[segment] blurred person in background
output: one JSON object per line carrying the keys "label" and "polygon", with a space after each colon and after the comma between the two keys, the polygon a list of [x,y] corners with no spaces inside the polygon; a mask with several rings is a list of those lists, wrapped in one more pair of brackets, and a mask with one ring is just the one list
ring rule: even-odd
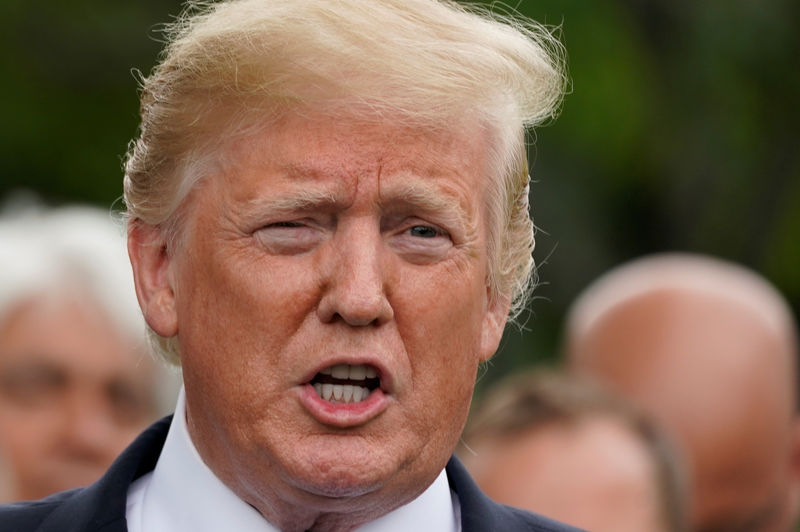
{"label": "blurred person in background", "polygon": [[470,419],[458,454],[482,490],[498,502],[535,511],[593,532],[680,532],[686,530],[687,513],[682,464],[667,441],[650,421],[628,403],[583,380],[547,371],[513,376],[491,388]]}
{"label": "blurred person in background", "polygon": [[797,334],[795,321],[784,298],[761,276],[740,266],[709,257],[686,254],[658,254],[628,263],[602,276],[576,300],[567,319],[566,344],[569,366],[577,373],[590,376],[641,406],[671,433],[687,458],[691,477],[693,530],[704,532],[785,532],[793,529],[797,517],[800,492],[800,434],[797,410]]}
{"label": "blurred person in background", "polygon": [[132,275],[120,226],[113,222],[110,213],[89,207],[72,207],[49,210],[36,207],[19,207],[0,215],[0,452],[5,488],[0,494],[3,501],[38,499],[54,492],[91,483],[99,477],[139,431],[165,412],[173,399],[168,391],[177,389],[165,369],[147,354],[143,321],[135,297]]}

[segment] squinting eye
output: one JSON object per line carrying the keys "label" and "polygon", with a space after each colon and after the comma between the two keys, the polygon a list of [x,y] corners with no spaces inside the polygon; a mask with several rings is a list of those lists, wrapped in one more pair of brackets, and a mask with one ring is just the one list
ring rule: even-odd
{"label": "squinting eye", "polygon": [[438,231],[432,227],[420,225],[414,225],[409,230],[411,235],[416,237],[427,238],[433,238],[439,235]]}
{"label": "squinting eye", "polygon": [[324,233],[312,222],[305,220],[288,220],[274,222],[255,231],[254,235],[258,242],[269,252],[275,254],[290,255],[307,252],[318,244]]}
{"label": "squinting eye", "polygon": [[302,225],[301,223],[297,222],[290,221],[287,221],[283,222],[279,222],[272,224],[270,224],[274,227],[289,227],[287,228],[301,227]]}

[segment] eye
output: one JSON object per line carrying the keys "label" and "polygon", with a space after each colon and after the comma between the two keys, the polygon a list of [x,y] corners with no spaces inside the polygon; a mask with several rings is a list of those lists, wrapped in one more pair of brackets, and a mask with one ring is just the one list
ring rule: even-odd
{"label": "eye", "polygon": [[106,398],[111,407],[116,420],[121,425],[127,425],[139,423],[148,416],[153,409],[153,405],[145,394],[131,383],[115,380],[106,384]]}
{"label": "eye", "polygon": [[282,222],[277,222],[269,225],[271,226],[268,227],[275,227],[296,228],[301,227],[304,225],[302,223],[294,221],[280,221]]}
{"label": "eye", "polygon": [[312,249],[318,244],[323,236],[323,233],[318,225],[306,220],[284,220],[271,223],[255,231],[254,236],[259,243],[270,253],[275,254],[290,255],[303,253]]}
{"label": "eye", "polygon": [[423,238],[434,238],[443,234],[441,231],[433,227],[422,225],[414,225],[408,229],[411,236]]}
{"label": "eye", "polygon": [[69,385],[69,376],[61,369],[48,364],[34,363],[33,364],[10,368],[0,375],[0,393],[8,400],[16,405],[29,407],[40,406],[57,401]]}
{"label": "eye", "polygon": [[453,243],[449,233],[437,225],[431,224],[417,218],[413,220],[407,220],[398,224],[397,232],[394,232],[391,241],[392,248],[407,261],[416,264],[429,264],[437,262],[443,259],[453,247]]}

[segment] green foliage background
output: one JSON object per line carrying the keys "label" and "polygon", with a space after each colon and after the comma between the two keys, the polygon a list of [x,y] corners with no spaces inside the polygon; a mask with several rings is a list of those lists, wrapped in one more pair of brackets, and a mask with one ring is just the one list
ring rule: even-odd
{"label": "green foliage background", "polygon": [[[572,87],[558,121],[538,131],[531,152],[533,166],[532,207],[539,231],[536,255],[541,281],[524,331],[509,329],[500,351],[479,383],[481,387],[517,367],[557,360],[563,315],[569,303],[586,284],[613,265],[649,252],[675,250],[703,252],[738,261],[763,273],[785,293],[797,313],[800,308],[800,139],[799,5],[795,0],[705,0],[691,3],[668,0],[523,0],[513,8],[546,24],[559,26],[568,52]],[[150,71],[160,48],[158,26],[180,10],[177,0],[74,0],[70,2],[5,0],[0,5],[3,32],[0,36],[0,202],[19,189],[33,190],[51,204],[80,201],[111,208],[121,194],[121,160],[137,126],[137,86],[132,70]]]}

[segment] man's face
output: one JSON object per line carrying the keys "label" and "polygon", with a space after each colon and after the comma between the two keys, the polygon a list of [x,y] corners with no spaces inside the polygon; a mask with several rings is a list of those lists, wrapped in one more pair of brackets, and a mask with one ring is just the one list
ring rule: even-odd
{"label": "man's face", "polygon": [[533,428],[526,432],[501,439],[477,437],[475,442],[468,442],[477,454],[465,456],[465,462],[479,486],[493,499],[501,503],[530,510],[593,532],[663,532],[667,530],[657,482],[654,460],[638,434],[620,420],[602,415],[588,415],[573,423],[554,423]]}
{"label": "man's face", "polygon": [[189,197],[182,240],[167,267],[174,295],[174,321],[181,349],[189,430],[204,461],[241,496],[268,516],[270,509],[259,501],[279,499],[328,508],[353,508],[353,497],[369,501],[367,513],[382,513],[418,495],[438,474],[454,448],[466,417],[478,363],[493,355],[503,329],[508,305],[490,303],[486,284],[485,139],[469,127],[444,133],[288,116],[267,131],[227,151],[227,169],[201,183]]}
{"label": "man's face", "polygon": [[155,416],[151,390],[154,367],[146,358],[142,346],[116,333],[108,319],[91,300],[49,295],[28,301],[12,309],[0,324],[0,455],[10,473],[10,493],[3,495],[10,500],[37,499],[58,491],[91,483],[103,473],[113,460]]}

